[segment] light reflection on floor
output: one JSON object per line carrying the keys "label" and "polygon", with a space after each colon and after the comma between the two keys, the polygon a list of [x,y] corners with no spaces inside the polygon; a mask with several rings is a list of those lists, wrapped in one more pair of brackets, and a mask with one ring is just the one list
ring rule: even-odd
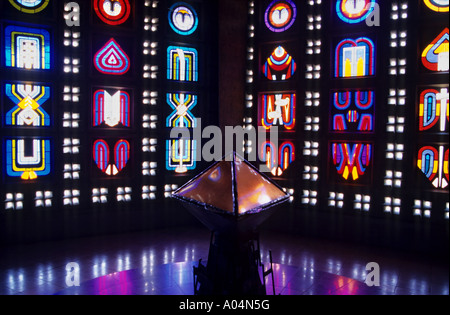
{"label": "light reflection on floor", "polygon": [[[0,295],[24,294],[29,295],[79,294],[86,295],[193,295],[193,267],[200,258],[207,259],[209,244],[209,232],[202,229],[181,229],[155,232],[66,241],[29,246],[16,247],[3,250],[0,262]],[[314,240],[302,239],[291,236],[265,234],[261,238],[263,263],[268,267],[270,249],[273,253],[276,294],[289,295],[449,295],[449,281],[448,264],[438,261],[428,260],[419,255],[407,256],[397,255],[393,252]],[[381,268],[381,286],[370,288],[364,282],[367,274],[366,264],[373,261],[379,263]],[[79,264],[80,287],[68,288],[66,282],[66,265],[72,262]],[[266,282],[267,294],[272,294],[272,279],[268,277]]]}
{"label": "light reflection on floor", "polygon": [[[194,295],[194,288],[193,267],[198,264],[185,262],[157,266],[144,269],[137,269],[113,273],[84,283],[79,287],[73,287],[57,293],[59,295]],[[303,290],[303,294],[316,295],[369,295],[390,294],[378,288],[370,288],[362,282],[345,277],[322,272],[311,269],[305,270],[290,266],[274,264],[275,295],[296,295]],[[267,295],[274,295],[272,281],[270,276],[266,280]]]}

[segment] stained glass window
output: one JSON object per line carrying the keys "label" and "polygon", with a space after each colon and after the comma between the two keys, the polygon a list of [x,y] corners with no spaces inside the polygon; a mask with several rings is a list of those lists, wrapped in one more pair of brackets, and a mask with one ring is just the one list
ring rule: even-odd
{"label": "stained glass window", "polygon": [[[299,60],[297,60],[298,50],[293,42],[297,40],[297,33],[299,29],[300,4],[296,1],[290,0],[269,0],[260,2],[259,13],[258,28],[254,29],[250,26],[248,34],[250,42],[256,44],[249,49],[247,55],[249,63],[253,65],[253,59],[255,55],[259,55],[258,69],[247,70],[248,93],[246,96],[247,108],[255,112],[244,119],[247,129],[252,122],[255,127],[262,127],[262,130],[266,130],[266,141],[259,140],[257,151],[261,165],[269,175],[277,179],[288,178],[287,172],[295,161],[298,148],[298,141],[294,140],[297,133],[298,121],[298,110],[299,94],[297,87],[300,77],[297,73],[300,67]],[[246,144],[245,153],[253,154],[255,150],[253,141],[248,140]],[[254,41],[256,30],[259,35],[258,39]],[[250,11],[251,15],[256,14],[251,6]],[[277,132],[277,141],[271,138]],[[255,79],[255,74],[259,76]]]}
{"label": "stained glass window", "polygon": [[262,126],[266,129],[269,129],[273,126],[278,126],[283,128],[286,130],[292,130],[295,128],[296,116],[296,94],[284,93],[278,94],[262,94],[260,97],[260,107],[259,111],[260,121],[260,126]]}
{"label": "stained glass window", "polygon": [[355,40],[351,39],[346,39],[340,42],[337,46],[335,54],[335,78],[358,77],[371,76],[375,75],[375,45],[372,40],[366,37],[362,37]]}
{"label": "stained glass window", "polygon": [[[352,88],[342,88],[350,85],[350,81],[336,80],[331,84],[340,88],[332,91],[330,95],[331,103],[329,114],[329,136],[331,140],[329,146],[329,181],[350,186],[369,187],[372,183],[372,176],[375,153],[375,143],[371,140],[376,131],[376,90],[365,88],[365,83],[356,81]],[[349,37],[342,40],[335,46],[334,55],[334,71],[333,75],[335,79],[374,77],[376,73],[376,67],[377,59],[375,42],[368,36]],[[349,23],[348,28],[355,28],[357,24],[366,20],[373,12],[378,4],[377,1],[362,0],[355,1],[337,0],[333,8],[340,20],[336,20],[336,24]],[[364,208],[360,199],[355,197],[354,210],[370,211],[370,207]],[[342,187],[337,192],[344,196],[344,191],[349,189]],[[339,208],[344,206],[341,199]]]}
{"label": "stained glass window", "polygon": [[[198,31],[201,24],[200,16],[201,4],[197,3],[193,4],[187,2],[175,2],[170,6],[167,19],[168,23],[168,37],[176,38],[176,42],[167,42],[167,73],[166,78],[172,89],[165,92],[166,113],[165,126],[169,132],[174,128],[188,128],[192,136],[193,128],[198,127],[198,121],[197,114],[201,105],[200,99],[201,95],[192,91],[197,91],[202,84],[199,74],[199,63],[203,57],[199,52],[197,39],[203,37],[202,33]],[[197,141],[191,138],[173,138],[165,140],[166,150],[166,169],[176,175],[186,175],[197,167]]]}
{"label": "stained glass window", "polygon": [[122,49],[118,43],[112,38],[95,54],[94,61],[95,68],[100,72],[104,74],[113,75],[122,75],[128,72],[130,68],[130,59],[126,52]]}
{"label": "stained glass window", "polygon": [[283,32],[291,28],[295,21],[297,17],[297,8],[293,1],[289,0],[285,0],[281,1],[275,0],[267,7],[265,14],[265,24],[271,31],[276,33]]}
{"label": "stained glass window", "polygon": [[41,29],[18,26],[7,26],[5,29],[5,53],[6,65],[7,67],[20,68],[30,70],[48,70],[51,66],[51,52],[50,35],[48,31]]}
{"label": "stained glass window", "polygon": [[345,22],[352,24],[359,23],[367,19],[370,14],[373,10],[376,4],[376,0],[337,0],[336,3],[336,11],[340,19]]}
{"label": "stained glass window", "polygon": [[438,12],[449,12],[449,1],[447,0],[424,0],[425,5],[432,10]]}
{"label": "stained glass window", "polygon": [[196,150],[197,144],[195,140],[174,139],[172,140],[167,140],[167,145],[166,166],[167,170],[172,171],[179,174],[183,174],[187,172],[196,168]]}
{"label": "stained glass window", "polygon": [[[151,215],[154,204],[162,205],[177,186],[183,184],[200,162],[196,161],[197,143],[192,139],[169,139],[170,129],[185,126],[192,131],[201,121],[206,125],[218,125],[216,94],[218,88],[217,31],[209,26],[218,21],[217,2],[201,0],[140,1],[126,0],[61,1],[43,0],[0,0],[0,47],[2,51],[0,66],[0,159],[3,166],[0,170],[0,195],[3,200],[0,205],[0,217],[7,210],[23,210],[32,215],[37,208],[70,209],[85,208],[88,221],[90,209],[109,208],[108,216],[122,215],[127,202],[133,206],[145,202],[145,211]],[[46,216],[44,226],[50,226],[59,220]],[[23,230],[35,230],[29,225],[24,223]],[[0,222],[0,230],[7,231]]]}
{"label": "stained glass window", "polygon": [[341,92],[335,92],[332,98],[332,106],[331,110],[332,118],[332,126],[331,130],[337,132],[370,132],[374,131],[375,95],[374,91],[343,91]]}
{"label": "stained glass window", "polygon": [[19,177],[23,180],[34,180],[39,177],[49,175],[51,171],[51,141],[49,140],[28,138],[18,138],[14,139],[6,140],[6,171],[9,177]]}
{"label": "stained glass window", "polygon": [[[52,127],[52,118],[51,114],[52,106],[52,90],[50,86],[31,82],[8,82],[3,84],[2,89],[4,93],[3,101],[4,121],[5,126],[10,127],[8,134],[14,133],[14,137],[10,137],[5,140],[4,160],[6,167],[6,174],[11,178],[19,178],[24,181],[33,181],[39,178],[48,176],[52,170],[52,139],[41,137],[45,132],[36,137],[23,137],[19,136],[25,128],[29,129],[47,127]],[[9,25],[4,28],[5,66],[23,70],[51,70],[51,40],[50,33],[46,29],[22,26]],[[23,5],[23,13],[35,13],[46,7],[49,1],[20,2],[15,0],[16,5]]]}
{"label": "stained glass window", "polygon": [[425,67],[430,70],[435,71],[449,71],[449,29],[445,28],[425,49],[422,54],[422,62]]}
{"label": "stained glass window", "polygon": [[373,145],[365,143],[344,142],[337,142],[331,144],[332,159],[339,175],[347,181],[358,181],[360,177],[366,175],[367,170],[371,166],[373,157]]}
{"label": "stained glass window", "polygon": [[[167,196],[205,164],[196,159],[199,148],[191,132],[201,125],[216,125],[217,121],[205,123],[205,117],[217,116],[218,106],[219,85],[217,81],[217,30],[209,25],[217,23],[217,1],[199,0],[142,1],[128,0],[92,0],[88,4],[66,5],[50,0],[8,0],[0,3],[1,57],[0,85],[2,183],[0,190],[7,208],[77,206],[89,207],[126,201],[153,202]],[[259,154],[258,163],[293,195],[293,203],[297,206],[367,211],[381,217],[384,212],[403,217],[445,215],[449,182],[448,145],[449,112],[448,79],[449,61],[448,1],[388,2],[369,0],[302,1],[296,0],[250,0],[244,14],[248,19],[244,58],[246,58],[243,121],[245,130],[258,126],[267,137],[260,144],[245,138],[244,155]],[[171,139],[168,133],[176,127],[186,127],[191,133],[191,137]],[[382,27],[368,27],[364,22],[378,17]],[[278,143],[267,136],[278,129]],[[67,23],[71,12],[74,19]]]}
{"label": "stained glass window", "polygon": [[197,125],[197,121],[196,117],[192,113],[192,111],[196,106],[198,102],[198,96],[184,93],[168,93],[167,96],[167,102],[173,111],[171,115],[167,117],[166,123],[166,127],[173,128],[195,128]]}
{"label": "stained glass window", "polygon": [[448,205],[449,164],[448,159],[449,92],[448,80],[449,62],[449,34],[448,23],[449,1],[424,0],[421,4],[421,12],[416,27],[421,39],[418,43],[419,49],[417,56],[418,64],[418,72],[416,83],[415,132],[412,136],[415,147],[413,159],[415,163],[414,203],[413,216],[426,219],[432,217],[437,220],[440,216],[448,220],[448,216],[445,212],[445,200]]}
{"label": "stained glass window", "polygon": [[443,132],[448,131],[449,111],[449,94],[447,88],[443,88],[439,90],[437,89],[427,89],[421,92],[420,96],[419,117],[419,130],[422,131],[434,130],[439,132]]}
{"label": "stained glass window", "polygon": [[443,189],[448,187],[449,179],[449,149],[448,145],[444,146],[442,145],[440,146],[425,146],[420,149],[418,155],[418,167],[428,179],[432,184],[436,188],[441,188]]}
{"label": "stained glass window", "polygon": [[10,3],[17,9],[22,12],[32,14],[40,12],[45,9],[48,5],[50,0],[9,0]]}
{"label": "stained glass window", "polygon": [[129,0],[94,0],[94,9],[98,17],[105,23],[111,25],[118,25],[122,24],[127,21],[130,16],[131,12],[131,6]]}
{"label": "stained glass window", "polygon": [[[126,140],[118,140],[114,145],[114,151],[111,152],[109,143],[106,140],[100,139],[94,142],[93,147],[93,158],[98,168],[104,173],[109,176],[116,176],[127,166],[130,159],[130,150],[131,152],[130,143]],[[113,156],[110,156],[112,152]]]}
{"label": "stained glass window", "polygon": [[5,94],[12,103],[12,107],[11,110],[7,111],[5,117],[5,124],[8,126],[22,126],[45,127],[49,127],[51,124],[51,119],[49,114],[46,110],[50,102],[48,102],[51,97],[51,88],[47,86],[32,85],[20,83],[16,84],[7,83],[5,86]]}
{"label": "stained glass window", "polygon": [[[429,88],[421,90],[419,98],[418,115],[418,129],[421,134],[436,135],[448,132],[449,118],[449,97],[448,88]],[[417,163],[418,167],[435,188],[439,188],[443,189],[447,187],[449,182],[448,175],[449,164],[448,163],[448,145],[432,144],[428,142],[427,144],[421,144],[418,152]]]}
{"label": "stained glass window", "polygon": [[262,68],[263,73],[268,80],[275,81],[282,81],[290,79],[295,73],[297,69],[297,64],[293,58],[282,46],[278,46],[269,57],[265,63]]}
{"label": "stained glass window", "polygon": [[[134,0],[93,0],[92,10],[101,22],[96,24],[101,27],[93,38],[92,50],[94,75],[103,74],[105,79],[93,82],[97,85],[91,87],[91,146],[92,170],[93,178],[103,179],[107,178],[111,179],[118,178],[126,180],[131,171],[134,159],[133,146],[135,142],[132,133],[134,127],[134,102],[135,92],[126,81],[133,77],[132,64],[135,54],[129,42],[135,39],[124,32],[120,37],[115,36],[120,28],[132,27],[133,23],[124,24],[132,19],[135,4]],[[118,191],[116,201],[124,201],[126,196],[128,201],[133,200],[132,193],[120,194],[118,193],[126,188],[113,186],[109,187],[111,191]],[[104,85],[114,80],[114,85],[110,86]],[[98,197],[94,192],[93,194],[93,202]],[[109,190],[104,184],[104,191]],[[100,203],[105,203],[100,196]],[[104,22],[108,27],[101,26]]]}
{"label": "stained glass window", "polygon": [[194,8],[186,3],[180,2],[175,4],[170,8],[169,13],[169,23],[172,29],[177,33],[181,35],[190,35],[196,31],[198,27],[199,20],[196,12]]}
{"label": "stained glass window", "polygon": [[260,156],[262,157],[261,161],[265,163],[268,169],[274,177],[281,177],[284,173],[295,160],[295,146],[292,141],[288,141],[282,142],[278,149],[271,141],[265,141],[262,145],[260,149]]}
{"label": "stained glass window", "polygon": [[167,50],[168,58],[167,62],[168,62],[167,78],[170,80],[179,81],[190,81],[194,82],[198,81],[198,52],[195,48],[191,48],[176,46],[170,46]]}
{"label": "stained glass window", "polygon": [[128,92],[115,89],[113,90],[109,89],[107,90],[101,89],[94,92],[93,101],[93,126],[96,127],[104,126],[111,127],[116,127],[120,126],[125,127],[131,127],[131,98]]}

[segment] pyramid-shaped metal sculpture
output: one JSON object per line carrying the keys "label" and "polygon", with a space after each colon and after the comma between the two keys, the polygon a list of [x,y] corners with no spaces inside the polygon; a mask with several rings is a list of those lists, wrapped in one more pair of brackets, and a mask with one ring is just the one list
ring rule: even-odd
{"label": "pyramid-shaped metal sculpture", "polygon": [[266,295],[265,279],[268,275],[273,274],[273,268],[266,271],[261,261],[258,228],[276,211],[277,207],[289,200],[290,196],[277,185],[242,158],[234,152],[221,161],[216,163],[175,192],[172,197],[178,200],[198,219],[212,231],[208,262],[206,268],[200,260],[198,267],[194,267],[195,295]]}
{"label": "pyramid-shaped metal sculpture", "polygon": [[182,202],[185,207],[200,221],[213,231],[220,233],[233,233],[238,229],[242,231],[257,229],[272,213],[275,207],[289,200],[290,196],[281,189],[278,185],[262,174],[248,162],[236,154],[232,153],[213,165],[201,174],[176,191],[172,197]]}

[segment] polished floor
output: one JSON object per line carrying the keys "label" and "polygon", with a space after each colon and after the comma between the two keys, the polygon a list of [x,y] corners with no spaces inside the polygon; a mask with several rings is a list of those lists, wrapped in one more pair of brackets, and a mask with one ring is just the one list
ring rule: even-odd
{"label": "polished floor", "polygon": [[[0,295],[190,295],[194,294],[193,267],[201,259],[207,260],[210,234],[207,230],[200,228],[178,228],[176,229],[89,238],[3,248],[0,258]],[[447,261],[441,261],[421,255],[399,253],[393,250],[379,249],[334,242],[303,238],[266,232],[261,235],[262,257],[267,269],[269,260],[269,250],[273,251],[273,258],[275,274],[275,287],[277,295],[449,295],[449,266]],[[366,267],[369,262],[376,262],[380,267],[380,287],[369,287],[364,283],[367,275]],[[68,287],[66,266],[71,263],[76,263],[79,267],[80,286]],[[271,277],[266,282],[268,294],[273,294]]]}

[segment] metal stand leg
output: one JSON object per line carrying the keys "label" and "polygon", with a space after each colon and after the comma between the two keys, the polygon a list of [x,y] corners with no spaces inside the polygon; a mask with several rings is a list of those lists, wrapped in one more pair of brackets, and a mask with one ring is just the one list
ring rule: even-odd
{"label": "metal stand leg", "polygon": [[264,279],[269,275],[271,274],[272,278],[272,281],[273,295],[276,295],[275,284],[274,276],[273,265],[272,255],[272,251],[269,251],[270,257],[270,269],[264,272]]}

